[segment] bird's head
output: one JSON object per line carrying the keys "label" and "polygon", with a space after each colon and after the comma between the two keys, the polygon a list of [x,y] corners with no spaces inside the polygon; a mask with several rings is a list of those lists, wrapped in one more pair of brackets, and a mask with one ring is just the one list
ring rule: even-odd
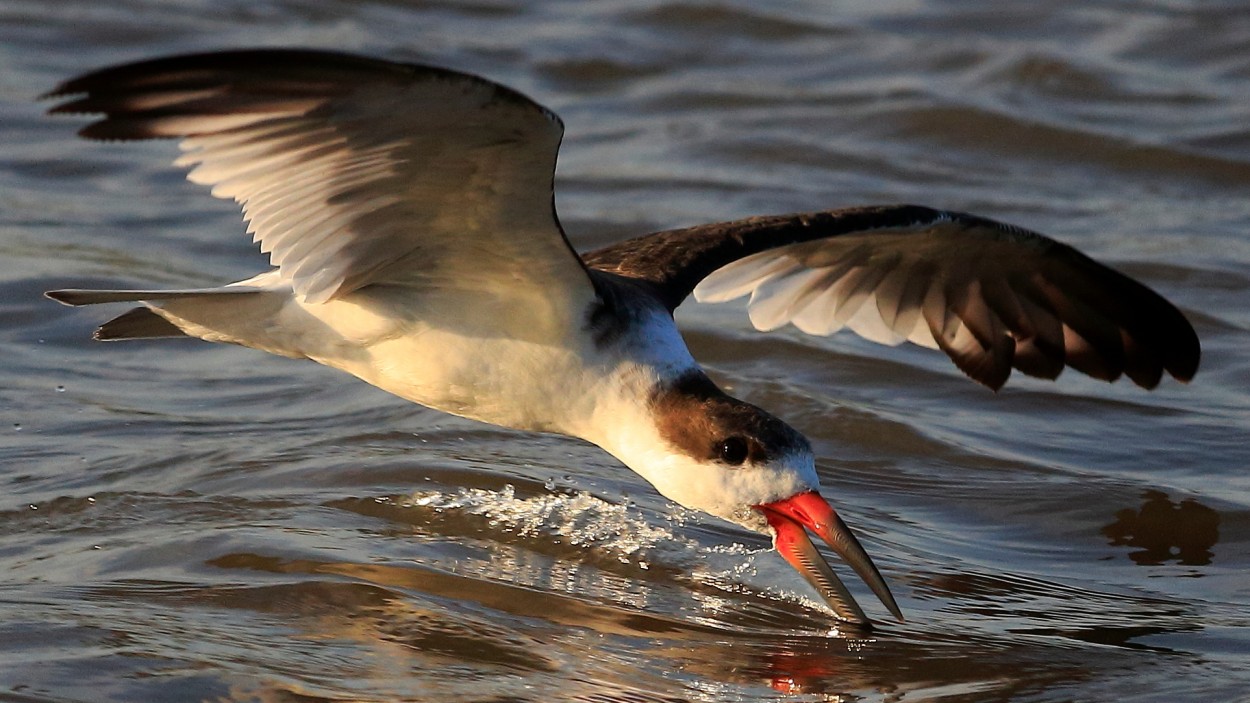
{"label": "bird's head", "polygon": [[688,372],[672,382],[660,383],[650,391],[645,420],[637,424],[624,422],[616,441],[604,445],[620,459],[653,484],[660,493],[675,502],[773,536],[774,547],[823,596],[841,619],[868,626],[869,620],[811,542],[807,530],[821,538],[851,566],[898,619],[902,616],[882,576],[848,527],[821,495],[810,444],[800,433],[762,409],[726,395],[701,372]]}

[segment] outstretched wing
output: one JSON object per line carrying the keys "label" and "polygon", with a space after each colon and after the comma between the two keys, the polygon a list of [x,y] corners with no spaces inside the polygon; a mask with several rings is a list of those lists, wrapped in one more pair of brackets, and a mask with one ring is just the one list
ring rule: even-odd
{"label": "outstretched wing", "polygon": [[980,217],[913,206],[885,206],[743,220],[651,234],[585,255],[587,266],[642,281],[674,310],[692,291],[699,302],[723,302],[750,294],[749,315],[756,329],[771,330],[790,322],[809,334],[828,335],[846,326],[871,341],[894,345],[907,341],[943,350],[970,377],[994,389],[1003,386],[1013,367],[1029,375],[1055,379],[1066,365],[1108,382],[1124,374],[1143,387],[1154,388],[1164,371],[1185,382],[1197,371],[1201,348],[1192,326],[1175,307],[1139,282],[1098,263],[1070,247],[1033,232]]}
{"label": "outstretched wing", "polygon": [[54,107],[53,113],[102,113],[105,117],[80,131],[91,139],[182,138],[179,165],[192,166],[188,179],[211,186],[213,195],[241,202],[251,233],[302,301],[325,302],[371,284],[462,289],[506,289],[508,295],[523,294],[527,284],[551,301],[553,287],[570,300],[594,293],[587,274],[564,237],[554,212],[552,193],[555,161],[563,129],[558,117],[521,94],[478,77],[443,69],[320,51],[254,50],[177,56],[104,69],[64,82],[46,97],[86,94]]}

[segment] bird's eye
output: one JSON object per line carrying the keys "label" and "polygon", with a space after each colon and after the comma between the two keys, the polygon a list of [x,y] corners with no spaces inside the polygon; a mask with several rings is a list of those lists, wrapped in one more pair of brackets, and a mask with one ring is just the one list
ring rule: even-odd
{"label": "bird's eye", "polygon": [[730,465],[735,466],[741,465],[747,458],[749,452],[748,444],[744,438],[737,436],[732,436],[721,441],[718,446],[717,450],[720,460]]}

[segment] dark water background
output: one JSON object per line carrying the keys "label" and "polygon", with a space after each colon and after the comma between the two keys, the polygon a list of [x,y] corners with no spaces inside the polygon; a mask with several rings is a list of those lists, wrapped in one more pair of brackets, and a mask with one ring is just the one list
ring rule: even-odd
{"label": "dark water background", "polygon": [[[1250,11],[1243,2],[746,2],[336,2],[304,0],[2,0],[0,15],[0,701],[1068,701],[1250,701]],[[212,200],[170,166],[173,144],[94,145],[74,140],[75,119],[43,117],[34,97],[65,77],[100,65],[170,52],[257,45],[309,45],[454,66],[512,84],[560,112],[569,126],[558,174],[559,205],[574,242],[584,249],[644,231],[755,214],[904,201],[978,212],[1050,233],[1146,281],[1186,310],[1204,341],[1203,369],[1190,387],[1167,381],[1155,393],[1066,375],[1056,385],[1017,378],[997,396],[965,380],[941,355],[914,348],[884,350],[846,335],[755,334],[738,305],[681,309],[693,352],[743,398],[777,411],[813,439],[824,484],[893,584],[909,622],[882,628],[873,639],[840,639],[802,584],[759,537],[668,504],[598,449],[570,440],[502,431],[412,406],[319,366],[191,341],[99,345],[88,338],[107,310],[69,310],[39,297],[49,287],[212,286],[262,269],[231,204]]]}

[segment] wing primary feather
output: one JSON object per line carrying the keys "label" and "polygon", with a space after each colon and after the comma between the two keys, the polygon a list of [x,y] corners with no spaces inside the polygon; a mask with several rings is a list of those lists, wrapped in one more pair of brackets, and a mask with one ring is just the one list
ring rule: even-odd
{"label": "wing primary feather", "polygon": [[233,155],[236,149],[263,148],[281,149],[293,139],[307,138],[316,139],[321,135],[339,135],[338,139],[344,139],[334,127],[306,118],[284,117],[234,130],[228,130],[210,135],[186,138],[179,142],[179,147],[183,154],[174,161],[175,166],[185,165],[184,159],[194,156],[199,159]]}
{"label": "wing primary feather", "polygon": [[694,295],[699,301],[712,303],[727,302],[751,293],[768,280],[793,266],[795,262],[770,251],[768,255],[760,254],[759,258],[751,257],[740,259],[718,270],[712,275],[704,279],[694,291]]}
{"label": "wing primary feather", "polygon": [[794,267],[772,275],[765,281],[756,286],[752,292],[748,307],[748,315],[753,325],[761,331],[769,331],[780,327],[789,321],[788,309],[792,300],[791,294],[793,285],[804,277],[809,277],[813,273],[797,266],[797,262],[792,262]]}
{"label": "wing primary feather", "polygon": [[1101,348],[1093,344],[1065,322],[1063,326],[1065,357],[1066,364],[1091,377],[1110,382],[1116,380],[1121,374],[1122,360],[1108,359]]}
{"label": "wing primary feather", "polygon": [[1126,330],[1121,330],[1122,342],[1125,352],[1125,366],[1124,373],[1136,384],[1147,389],[1154,389],[1161,380],[1165,368],[1159,354],[1154,352],[1150,347],[1139,344],[1135,338]]}
{"label": "wing primary feather", "polygon": [[188,159],[182,156],[174,165],[195,166],[187,175],[188,180],[201,185],[222,184],[229,180],[262,172],[269,172],[283,166],[300,166],[301,170],[313,168],[323,157],[343,153],[346,148],[341,137],[333,134],[314,134],[289,137],[273,143],[253,142],[224,150],[215,148],[211,158]]}
{"label": "wing primary feather", "polygon": [[1032,286],[1026,289],[1026,294],[1040,295],[1063,323],[1065,356],[1067,363],[1082,372],[1102,380],[1112,381],[1120,376],[1125,365],[1123,345],[1119,327],[1096,309],[1064,291],[1040,273],[1035,273],[1031,278]]}
{"label": "wing primary feather", "polygon": [[872,262],[872,265],[860,266],[848,273],[837,285],[841,301],[835,314],[835,320],[844,325],[856,315],[867,301],[872,297],[873,292],[892,267],[892,265],[884,265],[880,262]]}
{"label": "wing primary feather", "polygon": [[999,337],[1006,334],[1006,330],[982,294],[982,284],[978,278],[970,281],[948,287],[947,298],[950,311],[955,313],[983,347],[990,348],[997,344]]}
{"label": "wing primary feather", "polygon": [[1035,302],[1029,296],[1017,296],[1016,301],[1028,319],[1034,335],[1017,339],[1016,360],[1017,366],[1022,372],[1035,377],[1050,379],[1056,378],[1061,374],[1066,362],[1064,343],[1063,324],[1049,307]]}
{"label": "wing primary feather", "polygon": [[[272,223],[271,228],[276,231],[278,222],[291,222],[294,215],[300,213],[323,194],[318,188],[323,185],[318,179],[311,177],[307,179],[295,176],[288,182],[260,188],[242,204],[245,218],[251,220],[262,220]],[[333,183],[336,188],[350,188],[369,182],[377,177],[376,165],[344,166]],[[268,227],[264,237],[267,244],[271,236]]]}
{"label": "wing primary feather", "polygon": [[919,328],[927,335],[928,329],[923,319],[922,310],[932,276],[929,265],[922,262],[909,262],[899,267],[900,274],[905,281],[898,296],[897,300],[883,308],[879,298],[877,307],[882,313],[882,320],[904,339],[911,339],[912,331]]}
{"label": "wing primary feather", "polygon": [[932,286],[923,307],[923,315],[932,336],[938,347],[949,356],[958,368],[974,380],[994,390],[1000,389],[1010,375],[1015,342],[1004,334],[996,336],[989,333],[984,341],[972,330],[950,304],[944,290],[939,286]]}
{"label": "wing primary feather", "polygon": [[842,301],[842,295],[839,291],[839,283],[854,267],[853,262],[849,260],[840,260],[827,267],[814,269],[818,274],[811,277],[806,281],[803,290],[794,296],[784,312],[785,317],[806,333],[827,337],[842,328],[844,324],[835,319],[836,312]]}
{"label": "wing primary feather", "polygon": [[117,140],[121,141],[192,136],[249,126],[273,118],[271,114],[244,113],[205,116],[195,115],[136,116],[124,118],[112,118],[92,123],[78,131],[82,138],[105,141]]}
{"label": "wing primary feather", "polygon": [[176,105],[181,105],[193,100],[221,94],[227,88],[218,85],[197,89],[178,88],[167,90],[152,90],[141,93],[119,93],[93,94],[74,100],[63,103],[49,110],[49,114],[75,114],[108,113],[120,111],[145,112]]}

